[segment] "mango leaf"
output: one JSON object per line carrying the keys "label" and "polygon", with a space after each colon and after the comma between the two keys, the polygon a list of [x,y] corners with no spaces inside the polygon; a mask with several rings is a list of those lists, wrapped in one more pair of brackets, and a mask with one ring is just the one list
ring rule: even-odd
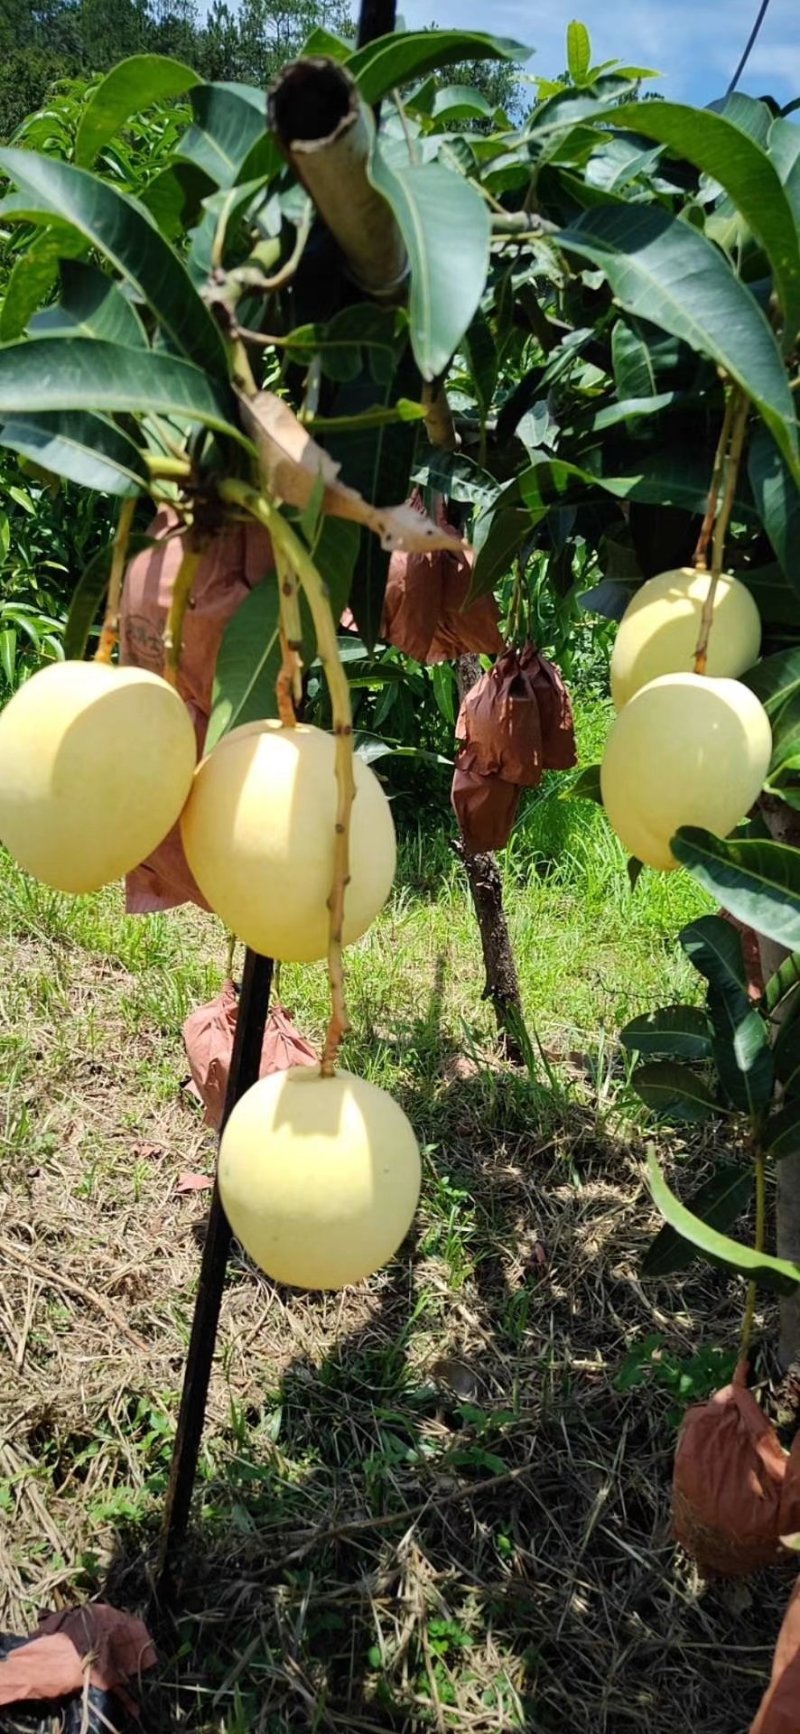
{"label": "mango leaf", "polygon": [[485,422],[491,408],[498,377],[499,359],[494,337],[485,315],[479,306],[463,340],[463,345],[468,361],[481,418]]}
{"label": "mango leaf", "polygon": [[769,1119],[766,1128],[764,1141],[767,1152],[776,1160],[797,1155],[800,1150],[800,1102],[792,1101]]}
{"label": "mango leaf", "polygon": [[730,1239],[696,1215],[677,1199],[667,1184],[659,1167],[654,1150],[650,1146],[647,1158],[648,1184],[655,1204],[667,1221],[684,1239],[712,1262],[734,1271],[768,1289],[783,1293],[791,1293],[800,1281],[800,1268],[788,1262],[754,1250]]}
{"label": "mango leaf", "polygon": [[461,85],[453,85],[436,90],[432,103],[431,112],[433,119],[450,122],[467,119],[491,118],[496,111],[481,92],[469,86]]}
{"label": "mango leaf", "polygon": [[740,677],[760,701],[772,723],[800,687],[800,646],[795,646],[763,659]]}
{"label": "mango leaf", "polygon": [[510,491],[504,490],[490,509],[478,518],[473,539],[475,558],[469,600],[494,590],[504,575],[508,573],[515,557],[531,535],[535,526],[546,514],[547,507],[542,507],[534,515],[520,499],[518,490],[514,485]]}
{"label": "mango leaf", "polygon": [[602,270],[622,308],[649,319],[721,365],[753,401],[763,417],[795,476],[800,477],[800,457],[795,413],[780,351],[763,311],[745,285],[737,279],[720,251],[689,223],[640,204],[591,209],[557,237],[562,248],[586,258]]}
{"label": "mango leaf", "polygon": [[800,326],[800,249],[797,226],[789,199],[777,170],[766,151],[728,119],[719,114],[669,102],[642,102],[625,104],[614,113],[614,124],[635,129],[667,146],[715,180],[724,188],[767,255],[784,315],[784,350],[790,353]]}
{"label": "mango leaf", "polygon": [[765,984],[763,1001],[766,1012],[771,1016],[796,990],[800,982],[800,955],[794,954],[786,958]]}
{"label": "mango leaf", "polygon": [[177,155],[198,167],[220,188],[230,187],[242,176],[246,179],[275,174],[282,161],[277,142],[267,130],[266,97],[260,90],[239,84],[222,82],[211,84],[199,84],[190,92],[194,121],[177,145]]}
{"label": "mango leaf", "polygon": [[572,20],[567,27],[567,66],[572,83],[579,86],[586,82],[591,63],[591,43],[588,29],[585,24],[577,20]]}
{"label": "mango leaf", "polygon": [[[72,594],[64,636],[64,654],[67,659],[83,659],[91,630],[108,586],[114,544],[108,542],[88,561]],[[129,539],[128,548],[129,558],[153,544],[152,539],[134,532]]]}
{"label": "mango leaf", "polygon": [[800,949],[800,851],[771,841],[753,840],[734,841],[721,839],[701,828],[683,827],[672,840],[671,847],[676,857],[717,901],[740,921],[793,951]]}
{"label": "mango leaf", "polygon": [[159,172],[139,195],[139,201],[151,214],[160,230],[167,240],[174,241],[199,220],[202,201],[214,191],[215,183],[196,163],[177,159]]}
{"label": "mango leaf", "polygon": [[778,1031],[773,1051],[776,1075],[782,1085],[787,1096],[796,1096],[800,1090],[800,1025],[796,1018],[782,1024]]}
{"label": "mango leaf", "polygon": [[61,291],[60,301],[35,313],[28,328],[31,335],[96,337],[134,347],[147,347],[147,337],[136,309],[114,280],[94,266],[83,261],[63,260],[60,267]]}
{"label": "mango leaf", "polygon": [[[716,1165],[712,1175],[689,1200],[686,1207],[694,1216],[713,1229],[722,1232],[732,1227],[749,1204],[753,1194],[753,1170],[749,1168],[722,1162]],[[639,1268],[643,1277],[658,1277],[672,1274],[689,1266],[698,1254],[698,1249],[691,1241],[686,1239],[669,1223],[665,1223],[649,1247]]]}
{"label": "mango leaf", "polygon": [[120,496],[136,495],[148,489],[149,476],[139,448],[114,425],[99,416],[78,411],[66,411],[59,414],[35,413],[13,415],[0,423],[0,443],[38,464],[47,471],[95,491]]}
{"label": "mango leaf", "polygon": [[277,716],[276,683],[281,664],[281,652],[279,634],[279,599],[277,582],[268,580],[255,586],[238,608],[225,627],[217,659],[213,682],[212,705],[205,750],[209,751],[230,730],[244,723]]}
{"label": "mango leaf", "polygon": [[673,1005],[639,1016],[628,1022],[620,1032],[620,1041],[627,1050],[644,1055],[662,1055],[681,1060],[705,1060],[711,1057],[712,1033],[707,1014],[702,1008],[692,1005]]}
{"label": "mango leaf", "polygon": [[444,371],[478,309],[488,272],[491,232],[488,208],[473,184],[438,163],[398,167],[390,165],[376,141],[369,168],[371,182],[392,207],[407,250],[411,273],[409,308],[411,344],[422,378],[431,381]]}
{"label": "mango leaf", "polygon": [[742,993],[746,991],[747,981],[740,934],[732,924],[715,915],[707,915],[687,924],[678,935],[679,942],[692,964],[705,978],[718,994]]}
{"label": "mango leaf", "polygon": [[796,590],[800,590],[800,493],[796,480],[764,427],[756,427],[748,455],[748,473],[758,513],[784,574]]}
{"label": "mango leaf", "polygon": [[90,96],[81,116],[74,147],[74,161],[80,166],[89,168],[105,145],[125,124],[129,118],[154,103],[179,97],[201,81],[199,75],[180,61],[156,54],[139,54],[121,61],[102,79]]}
{"label": "mango leaf", "polygon": [[198,368],[185,360],[162,353],[134,349],[96,339],[76,337],[67,341],[60,338],[45,338],[0,347],[0,419],[21,414],[83,409],[100,412],[156,412],[197,421],[242,441],[230,395],[224,386],[215,384]]}
{"label": "mango leaf", "polygon": [[222,337],[211,315],[190,281],[187,271],[144,211],[132,200],[81,168],[24,150],[5,148],[0,149],[0,166],[21,190],[18,199],[3,201],[4,213],[35,220],[43,214],[67,221],[132,283],[178,348],[189,359],[214,376],[227,378],[227,357]]}
{"label": "mango leaf", "polygon": [[324,575],[335,620],[340,619],[348,603],[360,541],[359,527],[355,524],[322,513],[311,548],[311,552],[316,566]]}
{"label": "mango leaf", "polygon": [[32,315],[48,298],[57,279],[61,261],[84,254],[88,250],[85,238],[64,224],[54,224],[35,237],[16,260],[7,279],[4,298],[0,304],[0,342],[11,342],[22,336]]}
{"label": "mango leaf", "polygon": [[379,38],[354,52],[346,62],[347,69],[357,81],[363,101],[370,106],[378,102],[393,88],[445,66],[472,60],[527,61],[531,51],[513,40],[467,31],[429,29],[415,32],[401,32]]}
{"label": "mango leaf", "polygon": [[719,1106],[705,1082],[686,1066],[672,1061],[646,1063],[637,1067],[631,1076],[631,1084],[644,1103],[657,1115],[674,1121],[701,1122],[719,1110]]}
{"label": "mango leaf", "polygon": [[800,223],[800,136],[796,125],[784,119],[775,118],[770,126],[767,142],[768,154],[775,166],[785,190],[797,222]]}

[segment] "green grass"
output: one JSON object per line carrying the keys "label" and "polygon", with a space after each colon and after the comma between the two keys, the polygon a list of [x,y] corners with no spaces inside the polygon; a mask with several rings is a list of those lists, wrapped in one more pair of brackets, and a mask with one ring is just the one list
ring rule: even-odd
{"label": "green grass", "polygon": [[[679,1392],[735,1345],[741,1297],[735,1281],[696,1266],[673,1284],[641,1285],[636,1265],[656,1223],[641,1180],[642,1131],[628,1096],[616,1030],[635,1013],[698,991],[674,935],[708,903],[685,875],[643,875],[631,894],[620,851],[593,805],[562,800],[564,779],[550,778],[529,800],[505,861],[506,900],[534,1057],[530,1075],[498,1063],[474,917],[446,827],[403,837],[394,901],[346,961],[351,1022],[344,1063],[393,1091],[411,1116],[423,1149],[424,1189],[417,1220],[401,1256],[369,1283],[337,1296],[276,1291],[238,1252],[231,1261],[177,1623],[160,1628],[161,1670],[146,1700],[147,1727],[198,1734],[284,1734],[304,1730],[577,1730],[729,1733],[760,1694],[783,1589],[759,1591],[758,1614],[720,1610],[692,1581],[668,1542],[665,1504]],[[0,1151],[3,1161],[0,1423],[0,1629],[26,1630],[39,1608],[99,1593],[122,1605],[144,1606],[169,1464],[208,1195],[176,1193],[179,1173],[212,1168],[215,1146],[186,1090],[181,1021],[221,983],[227,947],[218,923],[194,911],[127,919],[118,889],[71,901],[36,886],[0,860]],[[307,1035],[321,1036],[328,1006],[323,967],[283,969],[279,994]],[[608,711],[596,704],[578,714],[583,758],[596,756]],[[694,1177],[706,1153],[670,1139],[662,1154]],[[648,1376],[656,1337],[670,1378]]]}

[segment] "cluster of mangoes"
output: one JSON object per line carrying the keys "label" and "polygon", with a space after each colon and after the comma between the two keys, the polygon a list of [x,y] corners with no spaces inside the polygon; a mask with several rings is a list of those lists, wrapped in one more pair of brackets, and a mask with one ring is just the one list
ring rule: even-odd
{"label": "cluster of mangoes", "polygon": [[[51,664],[26,681],[0,715],[0,838],[21,867],[49,886],[70,893],[92,892],[136,867],[179,822],[187,859],[205,899],[233,934],[256,950],[284,962],[319,960],[327,949],[336,819],[335,742],[323,729],[264,720],[232,730],[197,766],[195,732],[188,710],[174,687],[155,673],[98,662],[69,661]],[[388,1093],[343,1070],[328,1078],[317,1069],[302,1067],[261,1079],[237,1103],[223,1133],[219,1161],[220,1190],[232,1228],[255,1261],[277,1281],[309,1288],[334,1288],[371,1274],[397,1249],[412,1221],[420,1186],[420,1155],[409,1121]],[[351,876],[345,893],[343,939],[350,943],[364,933],[389,896],[395,869],[395,834],[389,804],[374,773],[356,757],[350,846]]]}
{"label": "cluster of mangoes", "polygon": [[705,674],[692,673],[710,574],[686,568],[668,571],[646,582],[636,593],[622,618],[611,658],[612,697],[618,713],[608,739],[601,768],[601,790],[606,813],[621,842],[635,858],[652,867],[669,870],[678,866],[670,842],[682,826],[699,826],[725,837],[748,813],[764,784],[772,751],[771,729],[765,710],[751,690],[736,678],[757,661],[761,638],[760,616],[750,592],[736,577],[721,576],[717,583]]}

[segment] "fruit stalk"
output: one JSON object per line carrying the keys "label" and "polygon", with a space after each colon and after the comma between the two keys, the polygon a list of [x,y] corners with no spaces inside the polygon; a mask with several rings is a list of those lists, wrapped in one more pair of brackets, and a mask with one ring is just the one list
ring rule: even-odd
{"label": "fruit stalk", "polygon": [[105,612],[95,660],[109,665],[118,641],[121,594],[128,545],[136,497],[122,501],[114,539]]}
{"label": "fruit stalk", "polygon": [[705,513],[698,538],[692,562],[696,570],[703,572],[707,570],[707,551],[714,527],[720,489],[722,482],[726,457],[731,435],[736,393],[732,390],[727,396],[722,426],[715,454]]}
{"label": "fruit stalk", "polygon": [[163,637],[165,660],[164,676],[172,686],[176,686],[185,615],[201,559],[200,551],[191,545],[191,540],[184,550],[179,568],[174,581]]}
{"label": "fruit stalk", "polygon": [[299,603],[299,591],[297,577],[282,548],[276,543],[274,549],[279,593],[280,637],[282,661],[276,685],[276,693],[279,717],[283,726],[292,727],[296,724],[295,706],[299,706],[302,700],[302,628]]}
{"label": "fruit stalk", "polygon": [[706,673],[708,644],[713,618],[715,595],[723,564],[726,536],[732,512],[740,464],[744,445],[749,407],[748,400],[738,388],[733,388],[726,411],[726,424],[730,413],[729,446],[723,457],[724,487],[722,503],[714,523],[711,572],[708,592],[702,610],[699,635],[694,658],[694,673],[702,675]]}
{"label": "fruit stalk", "polygon": [[278,562],[281,558],[293,570],[305,594],[315,629],[318,655],[323,666],[331,700],[338,796],[335,830],[333,886],[328,900],[329,921],[328,968],[331,996],[331,1014],[321,1058],[321,1074],[326,1077],[334,1075],[340,1042],[350,1027],[345,1004],[342,960],[344,896],[349,879],[349,844],[350,816],[355,793],[353,766],[353,733],[349,686],[339,656],[335,622],[327,587],[303,544],[276,506],[248,485],[230,478],[220,485],[220,497],[249,511],[270,533]]}
{"label": "fruit stalk", "polygon": [[[765,1159],[763,1151],[757,1144],[755,1156],[756,1217],[754,1245],[755,1251],[761,1253],[764,1249],[766,1218],[766,1190]],[[756,1282],[748,1283],[746,1305],[741,1337],[741,1356],[746,1356],[749,1351],[753,1329],[756,1301]]]}

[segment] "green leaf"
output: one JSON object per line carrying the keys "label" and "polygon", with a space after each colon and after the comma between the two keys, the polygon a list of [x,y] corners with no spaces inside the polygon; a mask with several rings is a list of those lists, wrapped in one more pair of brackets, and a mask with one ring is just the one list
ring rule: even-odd
{"label": "green leaf", "polygon": [[698,1123],[719,1111],[719,1106],[707,1085],[687,1066],[670,1061],[646,1063],[635,1068],[631,1078],[632,1086],[641,1099],[654,1113],[671,1120]]}
{"label": "green leaf", "polygon": [[591,43],[588,29],[584,23],[574,19],[567,25],[567,65],[570,77],[575,85],[581,86],[586,82],[591,63]]}
{"label": "green leaf", "polygon": [[99,416],[78,411],[67,411],[60,414],[35,413],[14,415],[0,422],[0,444],[37,463],[47,470],[95,491],[120,496],[136,495],[148,488],[149,476],[139,448],[115,426]]}
{"label": "green leaf", "polygon": [[584,213],[571,228],[561,231],[558,242],[567,250],[589,259],[605,273],[614,296],[625,310],[647,318],[722,366],[755,403],[796,477],[800,475],[797,426],[792,398],[779,348],[765,315],[745,285],[734,274],[721,252],[696,229],[660,210],[639,204],[593,209]]}
{"label": "green leaf", "polygon": [[139,196],[140,203],[148,210],[166,239],[172,241],[180,239],[187,230],[199,220],[203,200],[213,192],[216,183],[197,165],[189,161],[175,160],[157,174]]}
{"label": "green leaf", "polygon": [[617,394],[620,399],[641,397],[656,394],[657,386],[650,351],[641,334],[619,317],[612,328],[612,360]]}
{"label": "green leaf", "polygon": [[655,1204],[670,1225],[690,1244],[714,1263],[733,1270],[766,1288],[787,1293],[792,1292],[800,1281],[800,1268],[788,1262],[754,1250],[730,1239],[702,1220],[679,1201],[668,1186],[659,1167],[654,1150],[650,1147],[647,1159],[649,1188]]}
{"label": "green leaf", "polygon": [[[87,563],[72,595],[64,636],[64,653],[66,658],[80,660],[84,656],[90,633],[108,586],[114,545],[110,543],[103,546]],[[129,556],[133,556],[144,548],[152,545],[151,539],[135,533],[130,536],[128,547]]]}
{"label": "green leaf", "polygon": [[527,61],[531,51],[513,40],[467,31],[428,29],[416,32],[400,32],[379,38],[356,51],[346,62],[347,69],[357,81],[363,101],[370,106],[378,102],[393,88],[447,65],[455,65],[467,60]]}
{"label": "green leaf", "polygon": [[214,676],[211,711],[205,748],[207,752],[230,730],[244,723],[277,716],[276,683],[281,664],[279,625],[279,599],[277,582],[266,581],[255,586],[227,623],[220,646]]}
{"label": "green leaf", "polygon": [[225,433],[246,444],[237,427],[232,399],[226,388],[213,383],[201,370],[188,362],[166,354],[127,348],[100,340],[85,338],[43,338],[0,347],[0,420],[21,414],[82,409],[101,412],[156,412],[196,421]]}
{"label": "green leaf", "polygon": [[335,620],[340,619],[348,603],[360,538],[358,525],[323,513],[311,549],[315,565],[324,574]]}
{"label": "green leaf", "polygon": [[391,167],[376,142],[369,169],[371,182],[392,207],[405,244],[411,269],[410,334],[415,358],[424,379],[431,381],[444,371],[478,308],[488,272],[491,233],[488,209],[473,184],[437,163],[403,167]]}
{"label": "green leaf", "polygon": [[772,723],[800,686],[800,645],[765,658],[743,674],[740,678],[759,699]]}
{"label": "green leaf", "polygon": [[725,189],[765,252],[770,263],[785,322],[784,350],[791,352],[800,326],[800,248],[796,221],[777,169],[764,149],[729,120],[711,111],[667,102],[639,102],[624,105],[614,113],[614,124],[635,129],[666,145],[714,179]]}
{"label": "green leaf", "polygon": [[484,424],[490,412],[498,377],[499,359],[494,337],[486,317],[479,306],[464,337],[463,343],[482,420]]}
{"label": "green leaf", "polygon": [[22,336],[32,315],[48,298],[57,279],[60,263],[65,259],[85,254],[87,247],[86,239],[64,224],[55,224],[33,239],[14,263],[6,282],[4,299],[0,303],[0,342],[11,342]]}
{"label": "green leaf", "polygon": [[156,54],[139,54],[120,62],[102,79],[90,96],[81,116],[74,147],[74,160],[80,166],[89,168],[105,145],[125,124],[129,118],[152,104],[180,96],[200,82],[199,75],[181,62]]}
{"label": "green leaf", "polygon": [[776,1160],[797,1155],[800,1150],[800,1101],[791,1101],[768,1121],[765,1134],[765,1149]]}
{"label": "green leaf", "polygon": [[478,518],[473,537],[475,557],[469,600],[491,592],[511,568],[515,556],[530,537],[535,525],[547,514],[544,506],[534,513],[519,498],[518,488],[512,487],[511,491],[504,490],[493,506]]}
{"label": "green leaf", "polygon": [[419,422],[424,420],[427,412],[423,404],[401,397],[391,404],[374,406],[358,415],[348,416],[310,416],[305,423],[311,433],[336,431],[343,432],[367,431],[400,423]]}
{"label": "green leaf", "polygon": [[732,841],[720,839],[702,828],[684,827],[670,842],[674,855],[719,903],[740,921],[793,951],[800,950],[800,851],[771,841],[755,840]]}
{"label": "green leaf", "polygon": [[565,791],[564,799],[581,799],[590,800],[603,807],[600,777],[601,766],[599,762],[585,767],[580,772]]}
{"label": "green leaf", "polygon": [[740,934],[732,924],[717,915],[707,915],[687,924],[678,935],[679,942],[692,964],[718,994],[746,994],[747,982]]}
{"label": "green leaf", "polygon": [[796,1096],[800,1093],[800,1022],[795,1018],[782,1024],[779,1029],[773,1050],[776,1076],[782,1085],[787,1097]]}
{"label": "green leaf", "polygon": [[748,454],[748,473],[758,513],[785,576],[796,590],[800,590],[800,496],[797,483],[765,428],[760,426],[755,429]]}
{"label": "green leaf", "polygon": [[[712,1175],[689,1200],[686,1206],[697,1219],[721,1233],[732,1227],[750,1203],[753,1191],[753,1169],[722,1162],[716,1165]],[[643,1277],[661,1277],[686,1268],[697,1257],[698,1248],[666,1222],[649,1247],[640,1267]]]}
{"label": "green leaf", "polygon": [[480,118],[491,118],[495,112],[493,107],[478,89],[463,85],[452,85],[437,90],[434,97],[431,111],[434,119],[451,121]]}
{"label": "green leaf", "polygon": [[113,280],[95,266],[82,261],[63,260],[60,267],[61,295],[59,302],[36,313],[29,324],[30,335],[96,337],[134,347],[147,347],[147,339],[143,326],[130,300]]}
{"label": "green leaf", "polygon": [[186,357],[216,377],[227,377],[227,358],[223,340],[213,318],[193,286],[184,267],[151,220],[135,202],[85,170],[28,151],[0,148],[0,166],[21,189],[20,199],[13,201],[13,215],[35,218],[43,213],[69,222],[127,278],[149,306],[163,328]]}
{"label": "green leaf", "polygon": [[767,141],[768,153],[776,168],[794,213],[796,221],[800,224],[800,134],[796,125],[784,119],[775,118],[770,128]]}
{"label": "green leaf", "polygon": [[277,142],[267,130],[266,97],[260,90],[232,83],[199,84],[190,92],[194,121],[177,146],[178,156],[195,164],[220,188],[231,187],[245,170],[245,179],[274,175],[282,162]]}
{"label": "green leaf", "polygon": [[800,954],[793,954],[786,958],[765,984],[763,1001],[766,1012],[771,1016],[796,990],[800,983]]}
{"label": "green leaf", "polygon": [[710,1058],[712,1049],[712,1033],[707,1014],[702,1008],[691,1005],[675,1005],[633,1018],[620,1032],[620,1040],[626,1049],[644,1055],[662,1055],[681,1060],[705,1060]]}

